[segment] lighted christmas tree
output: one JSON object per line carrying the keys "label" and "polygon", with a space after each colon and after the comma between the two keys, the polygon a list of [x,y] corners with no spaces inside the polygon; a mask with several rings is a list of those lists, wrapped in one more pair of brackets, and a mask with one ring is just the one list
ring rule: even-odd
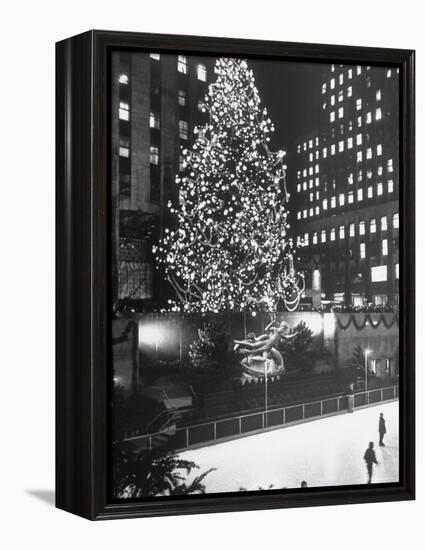
{"label": "lighted christmas tree", "polygon": [[268,146],[274,128],[266,109],[262,107],[252,71],[245,60],[219,58],[215,65],[216,80],[209,87],[202,106],[210,121],[195,130],[196,138],[191,150],[183,149],[185,174],[175,179],[179,190],[179,205],[167,205],[176,217],[176,229],[165,229],[165,235],[155,250],[159,265],[164,268],[166,276],[175,290],[179,303],[173,307],[185,311],[216,312],[230,310],[249,310],[264,309],[275,312],[278,302],[286,297],[292,305],[299,302],[298,278],[293,268],[292,255],[292,241],[287,234],[288,229],[286,203],[288,199],[285,183],[284,151],[272,153]]}

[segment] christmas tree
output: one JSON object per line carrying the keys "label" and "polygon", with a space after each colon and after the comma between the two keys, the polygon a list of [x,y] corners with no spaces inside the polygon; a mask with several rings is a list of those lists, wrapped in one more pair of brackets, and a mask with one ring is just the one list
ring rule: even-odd
{"label": "christmas tree", "polygon": [[292,260],[292,240],[286,235],[288,230],[286,203],[288,199],[285,183],[284,151],[271,153],[269,144],[274,128],[266,109],[262,107],[252,71],[245,60],[219,58],[215,65],[216,80],[209,87],[202,106],[209,119],[206,124],[195,129],[195,140],[190,150],[183,149],[185,173],[175,179],[179,189],[179,205],[168,205],[177,222],[175,229],[167,228],[164,236],[154,251],[180,302],[175,308],[190,312],[264,309],[274,312],[280,299],[291,296],[290,301],[292,305],[299,302],[299,292],[295,292],[297,279]]}

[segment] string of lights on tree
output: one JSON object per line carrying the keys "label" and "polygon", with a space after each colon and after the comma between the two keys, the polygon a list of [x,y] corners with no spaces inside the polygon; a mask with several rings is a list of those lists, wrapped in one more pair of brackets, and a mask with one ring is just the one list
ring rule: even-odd
{"label": "string of lights on tree", "polygon": [[210,85],[202,106],[209,119],[205,125],[195,128],[196,139],[191,149],[182,150],[184,172],[176,178],[179,194],[179,205],[167,204],[176,221],[175,228],[166,228],[164,236],[154,249],[159,267],[162,267],[178,298],[178,302],[169,301],[170,309],[187,312],[219,312],[231,310],[252,311],[276,311],[282,301],[290,311],[297,309],[304,286],[303,276],[295,271],[293,262],[294,244],[288,236],[286,174],[285,151],[270,152],[269,144],[274,127],[265,108],[260,106],[261,102],[252,71],[245,60],[220,58],[215,65],[216,81]]}

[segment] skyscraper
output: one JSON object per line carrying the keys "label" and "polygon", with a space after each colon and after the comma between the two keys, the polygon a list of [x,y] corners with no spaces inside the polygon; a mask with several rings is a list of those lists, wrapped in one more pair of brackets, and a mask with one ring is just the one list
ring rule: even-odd
{"label": "skyscraper", "polygon": [[214,59],[180,55],[115,52],[112,59],[112,72],[111,109],[120,115],[112,118],[111,167],[112,188],[113,230],[112,242],[116,244],[112,251],[113,278],[117,282],[111,286],[118,289],[116,295],[112,297],[115,309],[122,300],[132,303],[135,308],[142,310],[159,307],[159,296],[165,300],[167,292],[153,276],[154,264],[150,245],[162,234],[165,223],[169,224],[166,207],[168,202],[177,200],[175,178],[181,168],[181,148],[190,145],[194,127],[203,122],[205,116],[201,111],[202,100],[207,91],[207,82],[211,80],[214,70]]}
{"label": "skyscraper", "polygon": [[291,220],[294,234],[299,244],[299,269],[305,269],[307,284],[306,299],[316,306],[326,303],[339,303],[349,306],[398,306],[399,254],[399,207],[398,72],[393,69],[362,66],[333,65],[324,71],[322,89],[316,91],[322,98],[320,125],[311,135],[295,144],[288,161],[290,171],[291,199]]}

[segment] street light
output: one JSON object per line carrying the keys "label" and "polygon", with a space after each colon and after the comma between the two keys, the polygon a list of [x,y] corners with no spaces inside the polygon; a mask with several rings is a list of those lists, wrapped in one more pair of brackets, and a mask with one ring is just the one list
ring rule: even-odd
{"label": "street light", "polygon": [[367,359],[372,350],[368,349],[365,349],[364,353],[365,357],[365,403],[366,405],[368,401],[367,386],[367,380],[368,368],[368,364]]}

